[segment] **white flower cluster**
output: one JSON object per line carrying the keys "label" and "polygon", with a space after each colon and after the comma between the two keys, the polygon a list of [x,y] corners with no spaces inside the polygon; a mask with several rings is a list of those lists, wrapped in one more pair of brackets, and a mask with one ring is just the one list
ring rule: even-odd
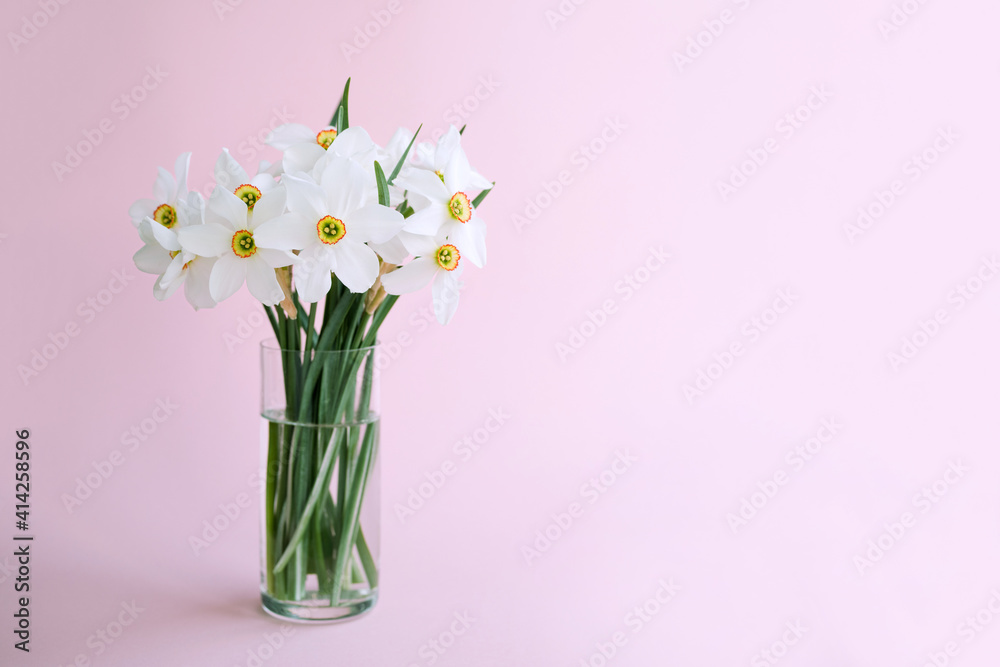
{"label": "white flower cluster", "polygon": [[139,270],[157,275],[153,294],[162,301],[184,284],[186,298],[196,309],[212,307],[244,286],[267,307],[287,300],[293,288],[303,303],[324,301],[336,278],[352,292],[380,291],[403,295],[431,284],[438,320],[447,324],[458,305],[459,278],[467,261],[482,269],[486,261],[486,224],[477,214],[476,205],[493,184],[472,169],[461,145],[460,132],[452,126],[437,144],[415,143],[412,133],[400,127],[385,148],[376,145],[364,129],[325,127],[316,132],[301,124],[286,124],[273,131],[267,143],[283,152],[281,163],[262,162],[253,177],[224,149],[215,166],[215,187],[207,201],[187,187],[190,152],[178,157],[173,174],[160,167],[151,199],[140,199],[129,210],[144,246],[133,257]]}

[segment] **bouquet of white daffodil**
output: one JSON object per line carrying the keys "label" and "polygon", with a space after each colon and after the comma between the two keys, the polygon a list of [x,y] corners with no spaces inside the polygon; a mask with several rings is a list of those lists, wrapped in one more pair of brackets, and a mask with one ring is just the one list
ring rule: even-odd
{"label": "bouquet of white daffodil", "polygon": [[417,134],[400,128],[384,148],[375,144],[364,129],[348,126],[349,79],[331,124],[316,131],[298,123],[277,127],[267,142],[284,153],[279,163],[262,162],[253,177],[224,149],[215,166],[215,186],[206,203],[200,194],[186,188],[190,154],[179,156],[173,174],[161,168],[154,186],[154,198],[138,200],[129,211],[144,246],[133,257],[139,270],[157,275],[153,295],[165,300],[183,284],[186,297],[194,308],[209,308],[236,293],[243,284],[262,303],[277,340],[261,347],[264,378],[262,413],[267,422],[262,458],[266,482],[262,515],[262,595],[265,608],[273,614],[305,620],[336,620],[361,613],[375,604],[378,582],[377,545],[367,532],[377,532],[377,498],[369,502],[378,445],[375,348],[378,330],[400,295],[432,285],[434,312],[443,325],[455,314],[465,261],[481,268],[486,263],[485,224],[476,211],[493,184],[471,168],[461,144],[462,131],[451,126],[436,144],[416,143]]}

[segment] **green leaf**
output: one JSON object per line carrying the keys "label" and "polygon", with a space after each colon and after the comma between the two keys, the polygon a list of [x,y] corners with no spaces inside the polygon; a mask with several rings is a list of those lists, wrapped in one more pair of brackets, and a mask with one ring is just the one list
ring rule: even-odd
{"label": "green leaf", "polygon": [[388,180],[388,184],[392,184],[394,180],[399,173],[406,160],[411,149],[414,144],[416,138],[422,128],[422,123],[418,128],[403,154],[393,170]]}
{"label": "green leaf", "polygon": [[[472,204],[473,208],[478,208],[482,202],[491,191],[493,189],[492,187],[483,191],[473,200]],[[494,187],[496,182],[493,182]]]}
{"label": "green leaf", "polygon": [[[345,85],[343,94],[336,113],[331,120],[330,125],[336,129],[338,134],[349,126],[348,109],[348,100],[350,84],[350,78],[348,78]],[[338,118],[338,114],[342,111],[342,117]]]}
{"label": "green leaf", "polygon": [[378,161],[374,162],[378,192],[379,203],[384,206],[390,206],[390,196],[387,182],[386,181],[384,173]]}
{"label": "green leaf", "polygon": [[460,135],[463,135],[467,125],[463,125],[461,129],[459,131]]}
{"label": "green leaf", "polygon": [[409,205],[408,200],[404,200],[403,202],[396,207],[396,210],[402,214],[404,218],[411,216],[415,212],[413,208]]}
{"label": "green leaf", "polygon": [[[331,120],[330,125],[336,129],[341,123],[341,118],[343,114],[343,109],[339,107]],[[339,129],[338,132],[339,135]]]}

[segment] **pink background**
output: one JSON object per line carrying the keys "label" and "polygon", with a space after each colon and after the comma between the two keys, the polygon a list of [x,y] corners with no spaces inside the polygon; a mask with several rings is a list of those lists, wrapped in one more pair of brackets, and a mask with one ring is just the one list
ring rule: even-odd
{"label": "pink background", "polygon": [[[1000,462],[996,438],[1000,282],[982,262],[1000,251],[996,207],[1000,6],[992,2],[898,2],[900,29],[884,35],[894,1],[585,2],[552,27],[559,2],[398,2],[347,3],[242,1],[221,16],[211,1],[51,3],[58,11],[23,43],[3,46],[4,216],[0,223],[0,287],[4,308],[2,540],[13,536],[13,430],[32,429],[32,653],[12,650],[13,558],[0,555],[0,663],[9,665],[204,665],[248,665],[282,626],[259,611],[255,473],[259,440],[257,342],[268,333],[245,291],[212,311],[193,312],[181,296],[159,304],[129,258],[140,245],[126,212],[180,152],[193,150],[192,185],[202,188],[223,145],[247,166],[277,154],[250,143],[281,113],[310,126],[327,121],[347,74],[353,77],[351,119],[384,143],[398,124],[441,130],[455,104],[468,117],[464,144],[474,166],[498,184],[481,211],[490,226],[488,268],[468,273],[459,313],[448,327],[420,324],[429,292],[401,299],[382,340],[405,342],[383,373],[383,588],[376,612],[354,624],[295,629],[263,665],[603,665],[617,637],[611,665],[926,665],[996,666],[1000,648]],[[457,471],[405,522],[393,509],[448,460]],[[118,449],[124,461],[71,513],[61,498]],[[253,503],[196,556],[188,540],[243,494]],[[51,166],[103,121],[114,129],[61,181]],[[17,369],[72,323],[79,330],[38,375],[22,381]],[[500,408],[510,417],[468,461],[452,448]],[[1,9],[3,33],[21,31],[40,6],[35,0],[10,0]],[[134,451],[121,435],[151,417],[159,399],[177,407]],[[134,600],[139,617],[108,647],[90,639]],[[130,281],[99,313],[77,309],[123,270]],[[636,458],[602,494],[581,487],[612,466],[619,450]],[[725,201],[718,188],[749,156],[767,160]],[[167,73],[124,118],[120,99],[142,83],[148,67]],[[841,425],[809,462],[795,457],[826,418]],[[341,48],[373,21],[372,12],[392,19],[348,60]],[[859,206],[878,211],[879,197],[890,205],[868,229],[849,237]],[[574,328],[590,335],[574,353],[559,355]],[[705,46],[682,68],[674,57],[699,37]],[[546,529],[555,539],[534,559],[524,553]],[[759,505],[745,526],[731,524],[745,499]],[[665,266],[647,271],[650,246],[671,254]],[[449,635],[456,613],[475,619],[459,637]],[[792,295],[785,313],[768,312],[780,289]],[[668,602],[655,600],[662,581],[680,588]],[[904,336],[921,347],[900,365]],[[626,300],[625,275],[646,281]],[[684,396],[703,370],[702,396]]]}

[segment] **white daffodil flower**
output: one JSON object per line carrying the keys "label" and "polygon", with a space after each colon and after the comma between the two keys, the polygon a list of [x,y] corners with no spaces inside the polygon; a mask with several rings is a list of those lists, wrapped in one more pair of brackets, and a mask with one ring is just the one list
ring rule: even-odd
{"label": "white daffodil flower", "polygon": [[[377,149],[378,159],[388,177],[402,158],[415,135],[406,128],[400,127],[395,132],[385,147]],[[415,144],[411,149],[406,162],[404,162],[397,177],[405,177],[411,170],[420,166],[416,160],[416,151],[420,144]],[[390,186],[392,190],[398,190],[400,195],[404,191],[395,185]],[[393,203],[400,203],[403,197],[399,197],[399,201]]]}
{"label": "white daffodil flower", "polygon": [[191,152],[180,154],[176,161],[173,175],[160,166],[153,188],[153,198],[138,199],[130,208],[129,213],[134,227],[138,228],[143,219],[150,218],[168,229],[186,225],[189,213],[188,202],[189,193],[187,183],[187,178]]}
{"label": "white daffodil flower", "polygon": [[[454,127],[438,146],[438,152],[451,155],[441,171],[414,169],[403,179],[396,179],[400,185],[427,198],[430,202],[418,210],[406,220],[405,231],[411,234],[435,237],[443,233],[450,242],[462,249],[471,263],[480,268],[486,264],[486,224],[476,213],[469,193],[481,188],[477,184],[481,176],[475,177],[464,151],[459,144],[448,139],[451,134],[458,135]],[[412,254],[417,255],[415,247],[407,247]],[[407,244],[407,236],[402,236],[403,243]]]}
{"label": "white daffodil flower", "polygon": [[[209,292],[209,275],[215,262],[214,258],[198,257],[192,253],[182,249],[178,239],[178,232],[182,227],[168,228],[148,217],[140,222],[138,230],[144,245],[132,258],[140,271],[157,275],[158,279],[154,284],[154,297],[161,301],[167,299],[183,284],[186,298],[195,309],[210,308],[216,305]],[[192,218],[186,226],[203,224],[204,205],[198,193],[191,193],[190,201],[194,196],[202,204],[191,207]]]}
{"label": "white daffodil flower", "polygon": [[315,132],[303,124],[289,123],[275,128],[268,136],[265,143],[283,152],[282,165],[285,173],[295,174],[300,173],[311,173],[317,161],[325,155],[327,150],[337,137],[337,130],[331,126],[326,126]]}
{"label": "white daffodil flower", "polygon": [[372,179],[369,185],[375,189],[374,176],[374,163],[378,157],[378,147],[367,132],[362,127],[349,127],[339,133],[327,150],[325,155],[318,160],[314,168],[314,178],[319,181],[329,162],[339,158],[346,158],[360,165]]}
{"label": "white daffodil flower", "polygon": [[[402,158],[414,135],[406,128],[400,127],[396,131],[385,148],[377,147],[377,158],[388,178]],[[368,243],[387,263],[402,264],[411,255],[404,240],[408,233],[402,232],[385,243],[381,244]],[[398,180],[389,185],[390,205],[395,208],[406,200],[410,206],[416,209],[426,206],[429,202],[426,198],[415,192],[407,192],[398,185]],[[408,159],[403,164],[397,177],[404,177],[414,169],[413,151],[412,148]]]}
{"label": "white daffodil flower", "polygon": [[214,172],[217,189],[227,190],[243,200],[249,209],[253,209],[255,202],[265,194],[277,187],[276,179],[269,170],[270,164],[262,160],[257,174],[251,177],[245,169],[233,158],[227,149],[223,149],[215,165]]}
{"label": "white daffodil flower", "polygon": [[[389,164],[390,168],[394,168],[396,163],[400,160],[413,138],[413,133],[404,127],[398,127],[384,148],[380,149],[380,160],[383,155],[390,160],[384,163]],[[407,168],[404,164],[404,169]]]}
{"label": "white daffodil flower", "polygon": [[245,283],[252,295],[266,305],[276,305],[285,298],[274,270],[295,263],[295,255],[262,241],[256,237],[257,230],[284,214],[287,194],[284,186],[277,186],[252,198],[253,204],[249,206],[247,201],[226,189],[217,186],[208,202],[205,224],[184,227],[177,233],[181,249],[203,258],[218,257],[209,276],[209,294],[218,303],[232,295]]}
{"label": "white daffodil flower", "polygon": [[440,324],[447,324],[453,317],[457,309],[462,283],[458,280],[464,268],[461,262],[461,252],[453,243],[442,243],[431,237],[414,238],[412,251],[418,256],[405,265],[382,276],[382,285],[387,293],[398,295],[416,291],[431,283],[434,312]]}
{"label": "white daffodil flower", "polygon": [[327,126],[315,132],[305,125],[292,123],[280,126],[271,132],[266,141],[268,145],[283,151],[282,165],[285,173],[296,175],[307,174],[318,182],[330,158],[341,157],[356,161],[374,176],[373,165],[378,156],[378,148],[363,128],[348,128],[339,134],[333,126]]}
{"label": "white daffodil flower", "polygon": [[[461,140],[462,136],[459,131],[454,125],[450,125],[446,133],[442,135],[436,145],[429,142],[422,142],[414,146],[415,157],[414,162],[416,166],[433,171],[442,177],[446,167],[451,160],[456,150],[461,150]],[[471,169],[470,180],[471,188],[477,190],[488,189],[492,187],[491,181],[480,174],[476,170]]]}
{"label": "white daffodil flower", "polygon": [[371,200],[368,178],[360,165],[348,159],[336,156],[329,159],[318,184],[304,175],[283,177],[283,183],[288,190],[289,214],[259,227],[255,233],[260,243],[273,248],[301,250],[295,269],[296,290],[303,301],[313,303],[325,298],[332,285],[331,271],[353,292],[364,292],[373,285],[379,273],[379,258],[366,243],[386,243],[398,233],[405,222],[399,212]]}

